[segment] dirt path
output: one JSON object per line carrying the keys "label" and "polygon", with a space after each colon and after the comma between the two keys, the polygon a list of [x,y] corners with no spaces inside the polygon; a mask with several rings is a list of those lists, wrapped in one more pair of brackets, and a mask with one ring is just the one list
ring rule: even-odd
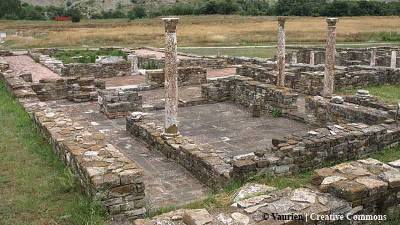
{"label": "dirt path", "polygon": [[55,79],[60,78],[60,76],[44,66],[36,62],[30,57],[25,55],[20,55],[22,56],[14,56],[4,57],[5,61],[9,62],[10,69],[16,71],[16,74],[23,72],[28,72],[32,74],[32,78],[34,82],[38,82],[41,79],[49,78],[50,79]]}

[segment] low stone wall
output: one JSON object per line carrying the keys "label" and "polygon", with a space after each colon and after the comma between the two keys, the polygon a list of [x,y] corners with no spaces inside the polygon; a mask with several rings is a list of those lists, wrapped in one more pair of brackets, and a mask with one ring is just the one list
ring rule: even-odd
{"label": "low stone wall", "polygon": [[30,83],[26,81],[20,76],[18,76],[12,73],[14,71],[8,70],[9,67],[7,62],[1,60],[0,65],[0,80],[2,80],[5,84],[5,85],[9,92],[13,95],[18,98],[22,98],[35,97],[36,93],[32,90]]}
{"label": "low stone wall", "polygon": [[29,54],[34,60],[40,63],[59,75],[63,77],[84,77],[107,78],[121,76],[126,76],[131,75],[131,63],[125,60],[121,62],[109,63],[79,63],[63,64],[63,62],[51,56],[58,52],[63,50],[55,49],[35,49],[29,52]]}
{"label": "low stone wall", "polygon": [[142,108],[142,96],[139,96],[137,92],[128,91],[124,91],[119,89],[112,90],[101,90],[97,93],[99,94],[98,99],[98,103],[100,108],[100,112],[104,113],[107,117],[111,119],[115,118],[122,117],[129,115],[129,112],[136,111],[140,111]]}
{"label": "low stone wall", "polygon": [[39,83],[32,83],[31,86],[33,90],[41,101],[47,101],[52,100],[67,99],[76,102],[83,102],[97,100],[97,89],[105,89],[105,82],[100,80],[96,80],[92,77],[85,78],[75,77],[68,77],[70,78],[50,79],[44,79],[39,81]]}
{"label": "low stone wall", "polygon": [[0,50],[0,57],[11,56],[15,55],[10,51],[6,50],[5,50]]}
{"label": "low stone wall", "polygon": [[232,164],[233,168],[232,176],[241,179],[255,173],[265,173],[273,175],[287,175],[322,167],[327,163],[331,163],[362,158],[376,152],[383,151],[384,149],[399,146],[400,142],[400,128],[393,120],[391,124],[382,124],[369,126],[361,123],[355,123],[337,124],[313,130],[298,132],[281,139],[272,139],[273,148],[258,152],[233,160]]}
{"label": "low stone wall", "polygon": [[393,111],[397,109],[396,105],[391,105],[384,102],[378,99],[377,97],[368,94],[370,93],[364,90],[360,90],[369,93],[365,95],[362,95],[358,94],[351,96],[344,96],[343,98],[345,102],[347,102],[362,106],[373,108],[380,110],[387,111]]}
{"label": "low stone wall", "polygon": [[[196,85],[203,84],[207,82],[207,71],[205,68],[199,67],[178,67],[178,86]],[[146,70],[146,73],[145,78],[147,83],[152,84],[156,86],[163,87],[165,82],[165,78],[164,71],[163,69],[160,69],[156,70]]]}
{"label": "low stone wall", "polygon": [[394,147],[399,145],[400,137],[400,128],[395,124],[389,125],[383,124],[370,126],[359,123],[350,123],[348,124],[333,125],[325,128],[321,128],[307,132],[298,133],[278,140],[273,140],[274,147],[272,150],[278,154],[283,154],[282,156],[289,159],[298,170],[302,171],[314,168],[320,168],[325,164],[331,162],[337,162],[358,159],[383,150],[390,147]]}
{"label": "low stone wall", "polygon": [[[339,89],[348,87],[373,85],[392,84],[396,84],[400,83],[400,70],[383,67],[355,66],[351,66],[347,67],[337,66],[335,76],[335,89]],[[286,68],[285,86],[295,90],[298,92],[309,95],[320,95],[323,88],[324,66],[320,65],[292,64]],[[242,76],[250,77],[258,81],[270,84],[276,84],[277,76],[277,70],[273,67],[254,65],[243,65],[238,67],[236,73]]]}
{"label": "low stone wall", "polygon": [[[16,96],[23,107],[29,114],[35,123],[38,129],[49,141],[53,146],[55,151],[60,158],[74,173],[79,180],[86,194],[93,199],[101,202],[111,216],[117,219],[124,218],[136,219],[144,216],[146,212],[144,198],[145,196],[142,169],[123,155],[118,149],[105,141],[104,135],[91,126],[81,126],[80,121],[72,117],[61,108],[48,105],[48,103],[40,101],[32,90],[28,84],[22,85],[26,81],[20,80],[20,85],[16,86],[8,86],[15,84],[14,79],[19,78],[10,72],[6,74],[0,72],[0,78],[6,85],[9,90]],[[29,93],[33,92],[33,95],[21,95],[18,93]]]}
{"label": "low stone wall", "polygon": [[375,108],[371,108],[363,106],[345,102],[339,104],[332,102],[328,99],[318,96],[311,97],[311,96],[305,97],[306,115],[308,121],[314,123],[319,124],[334,123],[355,122],[359,122],[371,125],[375,124],[379,124],[391,119],[393,119],[387,111],[383,111]]}
{"label": "low stone wall", "polygon": [[330,193],[335,196],[350,202],[353,207],[359,209],[357,214],[372,215],[381,215],[386,213],[390,208],[397,209],[400,202],[400,173],[399,169],[374,159],[368,159],[336,165],[332,167],[316,170],[313,179],[313,184],[319,186],[320,190]]}
{"label": "low stone wall", "polygon": [[[336,65],[344,66],[359,65],[363,65],[367,66],[370,65],[371,59],[371,48],[337,48]],[[300,63],[310,64],[310,53],[314,51],[314,64],[325,64],[325,48],[313,48],[291,47],[287,47],[288,53],[287,57],[291,57],[292,52],[296,52],[297,58],[297,62]],[[385,67],[390,67],[391,61],[391,51],[395,51],[399,52],[399,48],[393,47],[377,47],[376,50],[376,66]],[[397,56],[396,67],[400,67],[400,58]]]}
{"label": "low stone wall", "polygon": [[166,156],[175,160],[197,177],[200,181],[209,186],[215,188],[220,188],[228,184],[230,177],[230,173],[231,167],[216,155],[209,151],[205,151],[197,146],[189,139],[182,136],[172,137],[167,137],[162,134],[163,128],[156,125],[151,118],[148,119],[146,114],[137,114],[127,117],[126,126],[127,131],[147,142],[149,146],[161,152]]}
{"label": "low stone wall", "polygon": [[[233,196],[232,204],[227,209],[219,210],[213,209],[209,212],[205,209],[182,209],[160,215],[150,219],[137,220],[132,224],[137,225],[165,224],[176,225],[211,224],[246,224],[250,225],[263,224],[296,224],[313,225],[318,224],[322,225],[335,224],[347,225],[380,223],[388,220],[386,214],[393,209],[397,209],[400,202],[400,178],[399,161],[386,164],[370,158],[342,164],[329,168],[325,168],[314,171],[312,184],[306,184],[302,187],[294,189],[290,188],[279,190],[273,187],[255,183],[248,183],[237,191]],[[288,216],[285,221],[284,216]]]}
{"label": "low stone wall", "polygon": [[202,85],[202,97],[212,101],[223,101],[230,100],[247,107],[255,105],[259,105],[262,113],[271,112],[279,109],[284,114],[297,109],[296,103],[298,95],[285,88],[281,89],[273,85],[266,84],[241,76],[231,76],[226,78],[209,79],[209,84]]}
{"label": "low stone wall", "polygon": [[120,76],[127,76],[131,75],[131,63],[124,61],[126,62],[112,63],[98,63],[80,64],[82,63],[65,64],[61,71],[61,76],[69,77],[70,76],[84,77],[107,78],[115,77]]}
{"label": "low stone wall", "polygon": [[227,67],[227,63],[226,63],[225,59],[205,57],[203,57],[201,58],[181,59],[179,61],[179,67],[198,67],[207,68],[218,69],[222,69]]}
{"label": "low stone wall", "polygon": [[262,66],[275,65],[276,68],[276,63],[272,61],[270,60],[272,59],[267,59],[255,57],[235,57],[227,56],[223,56],[221,57],[226,59],[228,65],[258,65]]}
{"label": "low stone wall", "polygon": [[[227,59],[219,57],[215,57],[199,56],[190,54],[178,53],[178,66],[181,67],[201,67],[206,68],[221,69],[227,67]],[[139,68],[144,69],[160,69],[164,68],[164,58],[157,58],[155,54],[138,54],[138,62]],[[161,52],[159,49],[148,48],[149,50],[154,51]],[[184,56],[180,58],[179,56]]]}
{"label": "low stone wall", "polygon": [[29,52],[29,55],[37,62],[43,65],[55,73],[62,75],[62,71],[64,67],[64,66],[63,62],[52,57],[48,55],[42,54],[38,52]]}

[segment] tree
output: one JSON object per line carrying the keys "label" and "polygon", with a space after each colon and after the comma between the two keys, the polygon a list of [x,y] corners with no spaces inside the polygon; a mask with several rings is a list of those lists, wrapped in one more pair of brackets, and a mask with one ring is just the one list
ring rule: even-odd
{"label": "tree", "polygon": [[0,3],[0,18],[5,18],[18,19],[19,16],[22,8],[20,0],[1,0]]}
{"label": "tree", "polygon": [[138,7],[135,7],[131,10],[128,12],[128,16],[130,20],[138,19],[146,17],[146,10],[145,8],[141,6],[136,6]]}

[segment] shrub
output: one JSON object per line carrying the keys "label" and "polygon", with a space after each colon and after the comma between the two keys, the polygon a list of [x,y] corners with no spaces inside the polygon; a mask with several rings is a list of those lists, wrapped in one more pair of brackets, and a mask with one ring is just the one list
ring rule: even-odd
{"label": "shrub", "polygon": [[79,14],[73,14],[71,17],[73,23],[79,23],[81,19],[81,15]]}
{"label": "shrub", "polygon": [[146,17],[146,9],[143,7],[141,6],[137,6],[139,7],[134,7],[130,12],[129,10],[128,16],[130,20],[139,19]]}

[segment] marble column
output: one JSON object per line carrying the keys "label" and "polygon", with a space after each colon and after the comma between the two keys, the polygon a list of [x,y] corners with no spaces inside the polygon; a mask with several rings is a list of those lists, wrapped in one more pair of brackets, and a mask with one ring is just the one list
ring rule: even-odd
{"label": "marble column", "polygon": [[391,63],[390,67],[392,68],[396,68],[397,66],[397,52],[393,50],[391,53]]}
{"label": "marble column", "polygon": [[315,52],[314,51],[310,51],[310,63],[309,61],[310,65],[315,65]]}
{"label": "marble column", "polygon": [[371,52],[370,65],[371,67],[375,67],[376,65],[376,58],[377,48],[373,47],[375,48],[371,48]]}
{"label": "marble column", "polygon": [[138,74],[139,70],[138,72],[138,59],[137,55],[131,54],[130,53],[127,57],[128,61],[130,61],[131,65],[131,75],[133,75]]}
{"label": "marble column", "polygon": [[177,115],[178,105],[178,92],[177,69],[177,46],[176,29],[179,19],[180,18],[163,18],[165,25],[165,69],[164,67],[165,75],[165,134],[170,135],[177,135],[178,133]]}
{"label": "marble column", "polygon": [[286,18],[282,16],[278,17],[278,26],[279,24],[278,33],[278,39],[277,58],[277,63],[278,73],[277,82],[277,86],[282,87],[286,86],[285,85],[285,46],[286,40],[284,27]]}
{"label": "marble column", "polygon": [[325,55],[325,61],[324,82],[323,93],[322,93],[324,97],[331,97],[333,93],[334,89],[335,69],[335,65],[336,43],[336,24],[338,20],[337,18],[327,18],[326,21],[328,26],[327,29],[327,37]]}

